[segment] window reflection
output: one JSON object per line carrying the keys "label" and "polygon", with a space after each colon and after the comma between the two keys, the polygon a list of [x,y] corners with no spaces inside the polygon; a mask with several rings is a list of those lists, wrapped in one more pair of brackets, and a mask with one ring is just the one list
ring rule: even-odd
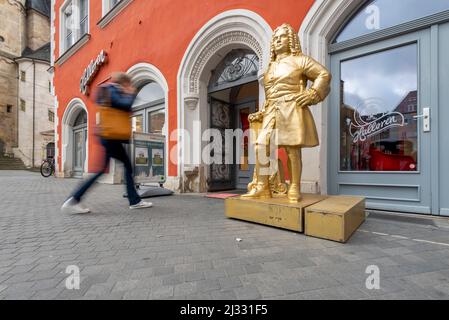
{"label": "window reflection", "polygon": [[150,112],[148,114],[149,123],[148,125],[149,129],[149,133],[162,134],[163,134],[163,130],[165,122],[165,109],[161,109],[156,111]]}
{"label": "window reflection", "polygon": [[341,87],[340,128],[341,134],[340,169],[346,171],[417,171],[417,122],[414,118],[417,114],[418,101],[417,88],[417,46],[414,44],[346,61],[341,63]]}
{"label": "window reflection", "polygon": [[377,31],[383,29],[441,12],[449,10],[449,1],[447,0],[385,0],[375,0],[373,1],[368,1],[366,5],[356,14],[351,19],[336,38],[337,43],[348,40]]}
{"label": "window reflection", "polygon": [[144,132],[143,123],[143,117],[142,115],[138,115],[133,117],[132,118],[132,128],[133,132],[141,133]]}

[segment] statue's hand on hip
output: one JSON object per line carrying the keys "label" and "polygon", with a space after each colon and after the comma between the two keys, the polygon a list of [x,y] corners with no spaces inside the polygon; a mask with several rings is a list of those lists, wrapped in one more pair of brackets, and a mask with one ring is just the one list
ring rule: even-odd
{"label": "statue's hand on hip", "polygon": [[263,120],[263,115],[264,115],[263,111],[258,111],[258,112],[250,114],[248,117],[248,119],[250,123],[257,122],[262,122]]}
{"label": "statue's hand on hip", "polygon": [[302,107],[306,107],[317,104],[318,102],[317,95],[316,91],[311,89],[307,89],[307,90],[300,94],[296,100],[296,102],[297,106]]}

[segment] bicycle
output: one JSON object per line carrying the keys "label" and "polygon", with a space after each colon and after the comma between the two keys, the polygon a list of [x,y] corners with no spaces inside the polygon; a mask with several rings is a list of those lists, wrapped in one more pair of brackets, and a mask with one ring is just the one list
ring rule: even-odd
{"label": "bicycle", "polygon": [[49,158],[45,160],[44,160],[42,164],[41,163],[40,171],[41,175],[46,178],[50,177],[55,171],[55,163],[54,158]]}

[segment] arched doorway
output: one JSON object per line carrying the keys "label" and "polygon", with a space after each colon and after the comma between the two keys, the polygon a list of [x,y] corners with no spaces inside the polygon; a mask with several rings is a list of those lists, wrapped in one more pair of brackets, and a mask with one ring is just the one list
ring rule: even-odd
{"label": "arched doorway", "polygon": [[85,171],[86,156],[87,144],[87,114],[84,110],[79,113],[74,122],[73,127],[73,161],[72,159],[73,167],[73,177],[78,178],[82,178]]}
{"label": "arched doorway", "polygon": [[55,158],[55,143],[51,142],[46,145],[46,159],[53,158],[51,159]]}
{"label": "arched doorway", "polygon": [[75,98],[68,105],[64,113],[62,120],[61,167],[59,170],[63,177],[72,177],[81,178],[84,174],[88,172],[88,164],[87,160],[89,151],[88,147],[89,143],[88,132],[88,116],[87,109],[84,103],[81,99]]}
{"label": "arched doorway", "polygon": [[[258,110],[259,100],[259,86],[258,82],[259,58],[251,49],[234,49],[228,53],[212,72],[211,78],[209,82],[208,91],[210,110],[210,128],[219,130],[222,138],[222,163],[213,163],[209,167],[208,191],[213,191],[235,189],[245,189],[250,181],[254,168],[249,163],[248,133],[249,125],[248,116]],[[242,130],[243,135],[236,135],[233,144],[233,164],[225,162],[226,141],[224,131],[228,129]]]}
{"label": "arched doorway", "polygon": [[[267,67],[270,55],[270,45],[272,30],[268,23],[260,16],[254,12],[247,10],[239,9],[224,12],[213,18],[199,30],[189,45],[180,66],[178,74],[178,129],[177,133],[178,171],[181,189],[197,192],[208,192],[208,184],[212,184],[209,165],[203,162],[203,151],[210,142],[202,139],[201,134],[211,128],[210,91],[211,75],[223,59],[233,50],[246,49],[256,54],[259,62],[257,78],[258,82],[258,102],[263,105],[264,97],[261,80],[263,75],[263,70]],[[224,166],[220,169],[228,170]],[[192,188],[185,188],[191,184]]]}

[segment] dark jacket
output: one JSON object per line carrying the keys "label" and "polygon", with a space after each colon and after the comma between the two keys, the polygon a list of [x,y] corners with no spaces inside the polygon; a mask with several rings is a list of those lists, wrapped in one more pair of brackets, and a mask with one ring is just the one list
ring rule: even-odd
{"label": "dark jacket", "polygon": [[98,92],[97,99],[97,103],[104,106],[108,106],[130,112],[133,104],[136,98],[136,94],[130,94],[124,93],[120,86],[116,84],[107,84],[100,87]]}

